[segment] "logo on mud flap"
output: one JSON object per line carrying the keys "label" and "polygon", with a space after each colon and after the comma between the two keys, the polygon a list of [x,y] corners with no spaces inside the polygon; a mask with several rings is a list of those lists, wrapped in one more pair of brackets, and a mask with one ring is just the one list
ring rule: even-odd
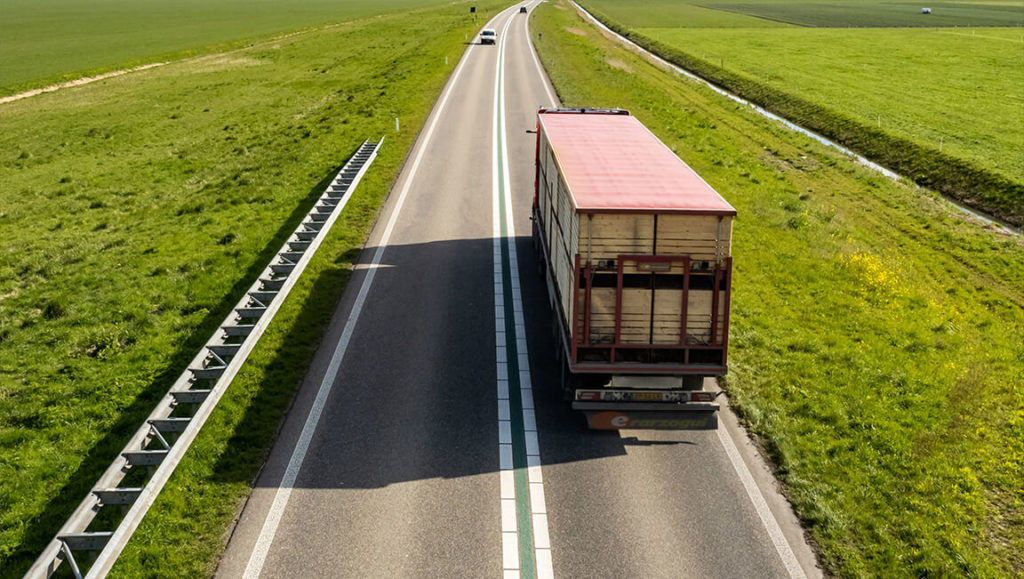
{"label": "logo on mud flap", "polygon": [[708,419],[704,417],[689,417],[685,418],[665,417],[639,417],[635,418],[621,412],[611,411],[604,411],[590,417],[590,428],[595,429],[652,428],[657,429],[703,429],[709,427]]}

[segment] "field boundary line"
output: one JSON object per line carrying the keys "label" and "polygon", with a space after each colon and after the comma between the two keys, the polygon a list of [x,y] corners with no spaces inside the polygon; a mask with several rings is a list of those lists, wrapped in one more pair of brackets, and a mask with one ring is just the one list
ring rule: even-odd
{"label": "field boundary line", "polygon": [[35,96],[46,93],[55,92],[63,89],[76,87],[102,80],[103,80],[167,65],[170,62],[157,62],[129,68],[113,71],[93,76],[85,77],[19,93],[0,98],[0,105]]}

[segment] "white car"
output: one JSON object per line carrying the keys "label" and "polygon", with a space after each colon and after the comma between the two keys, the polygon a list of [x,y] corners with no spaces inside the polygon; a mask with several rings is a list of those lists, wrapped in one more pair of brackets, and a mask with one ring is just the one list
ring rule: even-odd
{"label": "white car", "polygon": [[492,29],[483,29],[480,34],[480,44],[496,44],[496,31]]}

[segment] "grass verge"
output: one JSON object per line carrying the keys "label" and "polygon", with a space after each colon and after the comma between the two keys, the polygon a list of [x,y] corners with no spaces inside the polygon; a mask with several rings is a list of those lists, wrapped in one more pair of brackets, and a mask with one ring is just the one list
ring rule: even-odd
{"label": "grass verge", "polygon": [[[0,106],[0,238],[5,239],[0,257],[0,577],[20,576],[295,226],[323,190],[327,180],[365,138],[386,135],[389,140],[354,197],[125,552],[114,574],[197,576],[210,574],[223,544],[223,533],[269,448],[286,404],[305,370],[380,203],[441,88],[475,30],[464,3],[285,36],[230,53],[205,57]],[[493,11],[498,3],[477,4],[479,12]],[[394,117],[401,118],[402,133],[395,133]]]}
{"label": "grass verge", "polygon": [[739,96],[847,147],[884,166],[911,179],[917,184],[937,191],[971,208],[991,215],[1017,226],[1024,226],[1024,183],[976,162],[942,152],[934,145],[924,144],[855,119],[828,106],[787,92],[723,66],[721,62],[711,62],[682,49],[650,38],[616,22],[586,2],[587,9],[611,29],[653,53]]}
{"label": "grass verge", "polygon": [[661,70],[609,40],[579,18],[571,6],[561,1],[539,7],[532,25],[541,58],[566,106],[620,106],[631,110],[739,210],[734,231],[735,270],[730,374],[724,382],[733,402],[776,465],[776,473],[814,541],[829,572],[839,576],[1010,576],[1024,572],[1024,353],[1024,243],[966,221],[935,198],[875,174],[814,141],[788,130],[709,90]]}

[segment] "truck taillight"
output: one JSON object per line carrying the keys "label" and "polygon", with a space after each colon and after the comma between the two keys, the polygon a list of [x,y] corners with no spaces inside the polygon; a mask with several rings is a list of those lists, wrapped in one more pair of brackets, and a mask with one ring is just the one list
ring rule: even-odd
{"label": "truck taillight", "polygon": [[693,392],[691,395],[691,400],[695,402],[713,402],[715,397],[714,393],[710,392]]}

